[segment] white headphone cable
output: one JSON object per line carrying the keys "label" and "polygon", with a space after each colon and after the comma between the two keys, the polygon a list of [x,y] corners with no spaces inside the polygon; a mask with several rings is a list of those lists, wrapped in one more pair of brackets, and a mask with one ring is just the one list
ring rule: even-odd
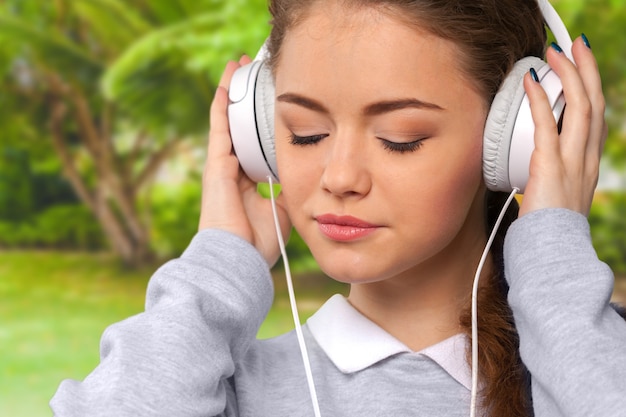
{"label": "white headphone cable", "polygon": [[315,417],[321,417],[320,409],[307,350],[305,341],[302,332],[295,296],[287,255],[278,217],[277,212],[273,188],[273,182],[271,176],[268,176],[270,193],[270,197],[278,241],[280,250],[283,260],[290,302],[297,338],[303,361],[306,376]]}
{"label": "white headphone cable", "polygon": [[514,197],[520,190],[515,187],[508,197],[495,223],[482,255],[474,278],[472,292],[471,320],[472,328],[472,381],[471,394],[470,417],[475,417],[476,413],[478,386],[478,334],[477,311],[477,300],[478,284],[481,272],[497,232],[504,216],[510,204]]}

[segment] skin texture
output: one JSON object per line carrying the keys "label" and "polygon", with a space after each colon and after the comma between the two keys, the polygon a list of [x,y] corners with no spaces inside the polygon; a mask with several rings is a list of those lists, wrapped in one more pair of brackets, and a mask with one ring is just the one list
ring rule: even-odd
{"label": "skin texture", "polygon": [[[336,279],[351,283],[350,302],[372,320],[416,351],[457,333],[459,312],[469,296],[472,278],[484,244],[483,203],[484,188],[481,171],[482,130],[487,112],[483,100],[455,66],[455,45],[405,25],[374,9],[347,9],[314,7],[309,15],[287,35],[276,71],[276,148],[283,193],[278,200],[282,229],[287,231],[291,220],[305,240],[325,272]],[[564,207],[587,215],[597,180],[599,160],[606,129],[603,118],[604,104],[595,58],[579,38],[575,40],[573,51],[577,66],[552,49],[546,59],[562,80],[568,105],[560,138],[542,89],[528,75],[525,80],[536,126],[536,150],[531,159],[530,177],[519,215],[549,207]],[[228,63],[211,109],[211,126],[200,228],[221,228],[243,237],[257,247],[271,266],[279,254],[268,201],[257,196],[255,186],[240,170],[230,142],[226,113],[228,84],[235,68],[250,61],[245,57],[238,63]],[[354,216],[378,227],[364,238],[340,243],[321,233],[316,216],[327,214]],[[372,113],[372,104],[402,99],[417,99],[436,105],[442,109],[406,108]],[[425,137],[417,151],[400,153],[388,151],[381,140],[408,142]],[[292,144],[292,134],[306,137],[321,135],[315,144]]]}
{"label": "skin texture", "polygon": [[[455,62],[456,46],[427,33],[415,31],[376,11],[364,9],[349,14],[335,6],[338,10],[317,9],[284,40],[282,57],[276,69],[276,145],[279,174],[290,218],[326,274],[337,280],[352,283],[349,302],[386,328],[396,327],[395,335],[406,340],[407,317],[426,314],[428,320],[411,320],[422,328],[408,333],[434,332],[435,327],[443,329],[429,344],[458,332],[458,315],[467,294],[484,243],[483,194],[481,167],[482,132],[486,115],[483,100],[462,75]],[[326,213],[352,216],[378,226],[371,235],[349,242],[331,240],[321,232],[316,217]],[[437,105],[438,108],[401,107],[373,115],[368,111],[375,103],[414,99]],[[402,153],[387,150],[380,138],[404,143],[425,137],[419,149]],[[327,136],[313,145],[291,145],[292,132],[298,136],[321,135]],[[385,311],[391,303],[405,318],[397,323]],[[312,108],[310,101],[325,109]]]}

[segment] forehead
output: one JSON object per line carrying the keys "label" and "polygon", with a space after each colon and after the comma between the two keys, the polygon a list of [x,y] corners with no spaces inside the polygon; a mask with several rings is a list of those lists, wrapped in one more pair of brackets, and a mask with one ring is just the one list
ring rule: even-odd
{"label": "forehead", "polygon": [[305,92],[312,91],[318,94],[329,93],[336,97],[342,92],[349,92],[350,101],[375,93],[399,97],[418,94],[420,99],[434,102],[448,108],[468,105],[458,98],[465,92],[475,91],[460,68],[458,47],[452,42],[436,36],[416,25],[408,25],[388,11],[366,6],[350,7],[341,6],[334,2],[322,2],[313,6],[305,18],[288,32],[282,45],[280,58],[275,69],[277,94],[287,91]]}

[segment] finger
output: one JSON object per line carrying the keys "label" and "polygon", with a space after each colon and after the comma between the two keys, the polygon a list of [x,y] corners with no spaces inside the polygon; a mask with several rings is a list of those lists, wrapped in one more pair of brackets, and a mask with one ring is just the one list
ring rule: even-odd
{"label": "finger", "polygon": [[546,54],[548,63],[561,79],[566,106],[560,137],[562,157],[575,164],[572,168],[578,169],[583,162],[581,156],[585,154],[589,138],[589,132],[591,121],[591,105],[587,93],[576,66],[567,58],[563,52],[551,47]]}
{"label": "finger", "polygon": [[222,75],[211,106],[210,113],[210,128],[208,148],[208,160],[214,159],[220,156],[225,156],[231,154],[232,145],[227,115],[228,99],[228,87],[233,74],[240,65],[235,62],[229,62],[226,67]]}
{"label": "finger", "polygon": [[602,84],[598,67],[597,62],[590,48],[585,43],[581,36],[574,41],[572,52],[576,61],[581,79],[591,104],[591,119],[589,132],[590,136],[588,143],[588,152],[594,155],[601,155],[607,132],[605,118],[605,108],[606,104],[602,88]]}
{"label": "finger", "polygon": [[524,86],[530,103],[531,113],[535,127],[534,139],[535,143],[535,150],[540,153],[547,153],[556,157],[559,155],[560,143],[557,131],[557,127],[547,95],[539,83],[534,80],[530,72],[524,76]]}
{"label": "finger", "polygon": [[218,84],[218,86],[222,87],[228,90],[231,78],[233,74],[241,65],[238,63],[230,60],[227,64]]}
{"label": "finger", "polygon": [[232,146],[230,139],[227,115],[228,97],[228,93],[226,89],[220,86],[216,91],[210,112],[210,128],[208,144],[208,159],[214,159],[219,156],[229,154]]}

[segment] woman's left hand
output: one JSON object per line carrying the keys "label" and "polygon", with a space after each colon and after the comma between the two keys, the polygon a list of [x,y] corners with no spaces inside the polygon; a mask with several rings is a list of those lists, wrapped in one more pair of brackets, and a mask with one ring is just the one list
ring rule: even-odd
{"label": "woman's left hand", "polygon": [[529,178],[519,213],[520,217],[530,212],[544,208],[566,208],[588,216],[598,179],[600,158],[607,135],[607,128],[604,116],[605,104],[598,67],[594,55],[580,36],[574,42],[572,50],[576,66],[564,54],[550,47],[546,55],[547,60],[552,69],[558,74],[563,84],[565,100],[567,104],[560,135],[545,93],[539,83],[535,82],[528,73],[523,81],[530,102],[532,114],[535,125],[535,149],[531,157]]}

